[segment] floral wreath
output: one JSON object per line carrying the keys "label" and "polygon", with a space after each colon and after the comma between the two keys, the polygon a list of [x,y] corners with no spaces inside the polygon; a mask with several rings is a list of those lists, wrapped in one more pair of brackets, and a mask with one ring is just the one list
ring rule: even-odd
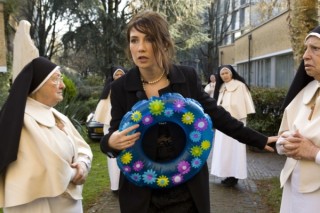
{"label": "floral wreath", "polygon": [[[135,124],[140,124],[139,128],[129,133],[141,132],[141,137],[136,141],[135,145],[122,151],[117,158],[117,162],[120,169],[126,178],[131,182],[139,186],[145,186],[153,188],[169,188],[185,182],[197,174],[206,162],[211,150],[213,137],[212,122],[209,116],[203,112],[201,105],[196,100],[189,98],[185,98],[181,95],[177,93],[167,93],[159,97],[152,97],[148,100],[142,100],[135,104],[130,111],[125,114],[120,124],[119,131],[125,129]],[[145,132],[153,125],[162,122],[170,122],[178,124],[184,131],[186,135],[186,144],[183,151],[173,160],[163,163],[156,162],[147,157],[143,151],[141,142]]]}

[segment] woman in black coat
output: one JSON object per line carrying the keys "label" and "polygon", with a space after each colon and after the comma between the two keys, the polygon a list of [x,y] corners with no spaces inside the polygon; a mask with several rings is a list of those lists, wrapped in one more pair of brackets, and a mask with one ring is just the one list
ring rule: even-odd
{"label": "woman in black coat", "polygon": [[[160,96],[166,93],[179,93],[185,97],[197,100],[202,106],[204,110],[212,119],[214,128],[218,129],[242,142],[265,150],[274,151],[266,144],[277,141],[275,137],[267,137],[245,126],[222,108],[217,106],[216,100],[211,98],[205,93],[195,70],[190,67],[173,65],[172,61],[174,52],[173,44],[168,30],[169,26],[165,19],[156,12],[146,11],[135,16],[128,24],[127,35],[129,46],[128,52],[136,66],[123,77],[111,85],[112,118],[109,131],[101,140],[101,151],[112,157],[116,157],[121,151],[134,145],[140,136],[140,132],[128,135],[133,129],[139,128],[137,124],[121,131],[117,130],[123,117],[139,100],[147,99],[153,96]],[[167,189],[154,189],[135,185],[128,181],[121,173],[119,191],[119,200],[122,213],[132,212],[136,213],[171,212],[210,213],[209,182],[208,168],[206,163],[199,172],[189,180],[177,186]],[[142,144],[145,154],[153,161],[166,161],[176,158],[185,146],[185,134],[178,126],[169,122],[154,125],[143,135]]]}

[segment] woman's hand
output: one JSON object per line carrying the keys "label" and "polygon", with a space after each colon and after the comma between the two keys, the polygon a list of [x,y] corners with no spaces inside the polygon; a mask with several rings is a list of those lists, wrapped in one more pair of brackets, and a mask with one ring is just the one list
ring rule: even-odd
{"label": "woman's hand", "polygon": [[140,124],[136,124],[128,128],[121,131],[116,131],[113,133],[112,134],[109,139],[109,146],[114,149],[117,150],[122,150],[127,148],[130,147],[135,144],[135,142],[139,139],[140,135],[140,132],[136,132],[130,135],[128,135],[128,133],[138,128]]}
{"label": "woman's hand", "polygon": [[81,162],[76,162],[71,164],[71,167],[75,169],[76,170],[76,174],[75,175],[71,181],[72,183],[76,185],[80,185],[84,184],[85,181],[88,175],[88,169],[85,163],[80,161]]}
{"label": "woman's hand", "polygon": [[279,136],[271,136],[269,137],[268,138],[267,143],[265,147],[264,146],[264,150],[271,152],[274,152],[274,148],[271,147],[270,144],[275,143],[277,141],[278,137]]}
{"label": "woman's hand", "polygon": [[282,148],[284,154],[288,157],[295,158],[293,159],[299,160],[303,159],[306,160],[315,161],[315,158],[320,149],[320,148],[313,143],[308,139],[302,136],[298,131],[295,132],[290,134],[286,134],[282,136],[282,140],[278,143]]}

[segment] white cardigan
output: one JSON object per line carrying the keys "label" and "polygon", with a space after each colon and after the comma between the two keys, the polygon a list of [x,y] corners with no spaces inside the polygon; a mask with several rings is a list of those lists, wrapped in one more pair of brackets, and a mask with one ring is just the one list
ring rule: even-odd
{"label": "white cardigan", "polygon": [[[54,109],[44,105],[28,97],[25,111],[24,122],[21,134],[17,160],[11,163],[8,167],[5,173],[0,176],[0,207],[10,207],[28,203],[39,198],[48,197],[55,197],[65,193],[76,200],[82,199],[82,191],[83,185],[74,185],[71,181],[75,174],[75,169],[70,166],[72,162],[83,161],[90,164],[92,159],[92,154],[91,149],[74,127],[68,118]],[[61,131],[55,124],[54,115],[61,119],[65,126],[64,129],[68,135]]]}
{"label": "white cardigan", "polygon": [[[315,80],[311,82],[302,90],[297,95],[286,108],[283,117],[280,128],[279,133],[280,134],[286,131],[294,131],[299,130],[300,134],[312,141],[312,142],[318,146],[320,146],[320,136],[319,132],[320,120],[320,97],[316,101],[316,106],[314,110],[312,119],[308,120],[311,110],[310,106],[310,102],[312,98],[318,87],[318,82]],[[286,162],[280,176],[281,187],[283,187],[289,177],[292,173],[294,169],[299,169],[300,176],[300,180],[298,184],[299,192],[302,193],[312,192],[320,188],[320,166],[314,162],[305,160],[296,160],[292,158],[287,158]]]}
{"label": "white cardigan", "polygon": [[[227,83],[222,84],[219,91],[218,104],[219,105],[223,106],[227,111],[231,113],[231,115],[239,120],[242,119],[247,118],[247,115],[255,112],[254,104],[250,93],[248,89],[245,84],[240,81],[233,79]],[[222,103],[220,102],[223,101]]]}

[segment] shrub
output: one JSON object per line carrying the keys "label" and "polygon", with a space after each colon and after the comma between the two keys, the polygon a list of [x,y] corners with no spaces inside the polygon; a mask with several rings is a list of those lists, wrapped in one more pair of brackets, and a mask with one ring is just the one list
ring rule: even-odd
{"label": "shrub", "polygon": [[9,72],[3,73],[0,72],[0,109],[1,109],[3,105],[7,98],[9,92],[10,84],[10,74]]}
{"label": "shrub", "polygon": [[75,83],[66,75],[63,75],[64,78],[63,81],[65,85],[64,94],[65,97],[70,98],[71,98],[71,99],[76,97],[78,93]]}
{"label": "shrub", "polygon": [[263,88],[253,87],[251,89],[251,93],[255,106],[256,113],[249,115],[247,125],[252,128],[267,135],[277,135],[280,126],[283,113],[280,109],[283,101],[287,92],[287,89],[269,88]]}

